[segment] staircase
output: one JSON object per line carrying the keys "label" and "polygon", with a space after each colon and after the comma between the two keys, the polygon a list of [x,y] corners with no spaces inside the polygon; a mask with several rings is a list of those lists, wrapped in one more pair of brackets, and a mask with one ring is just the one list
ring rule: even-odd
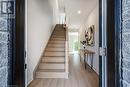
{"label": "staircase", "polygon": [[66,49],[66,29],[63,28],[63,25],[57,24],[54,30],[48,43],[42,58],[41,59],[40,63],[36,71],[35,76],[37,78],[68,78],[68,57]]}

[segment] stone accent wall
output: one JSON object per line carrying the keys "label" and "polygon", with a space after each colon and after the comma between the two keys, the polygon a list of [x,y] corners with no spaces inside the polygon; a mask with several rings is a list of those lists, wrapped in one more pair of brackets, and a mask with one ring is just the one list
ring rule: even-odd
{"label": "stone accent wall", "polygon": [[121,64],[122,62],[122,67],[121,65],[122,69],[122,86],[125,87],[130,87],[130,0],[122,0],[122,56],[121,60],[122,58]]}
{"label": "stone accent wall", "polygon": [[7,19],[2,17],[0,17],[0,87],[7,87],[8,75],[8,38],[7,23]]}
{"label": "stone accent wall", "polygon": [[[0,32],[0,87],[6,87],[7,86],[8,72],[8,46],[7,43],[8,45],[7,39],[8,41],[7,37],[8,39],[8,32],[3,32],[1,29]],[[1,19],[0,21],[1,23]],[[0,26],[1,26],[1,25],[0,24]]]}
{"label": "stone accent wall", "polygon": [[[8,87],[8,83],[10,82],[10,78],[9,78],[11,75],[11,65],[10,67],[11,61],[11,43],[10,45],[11,41],[11,34],[12,36],[11,32],[13,28],[14,29],[15,12],[15,6],[14,8],[15,2],[14,4],[15,0],[0,0],[0,87]],[[6,9],[3,9],[4,8]]]}

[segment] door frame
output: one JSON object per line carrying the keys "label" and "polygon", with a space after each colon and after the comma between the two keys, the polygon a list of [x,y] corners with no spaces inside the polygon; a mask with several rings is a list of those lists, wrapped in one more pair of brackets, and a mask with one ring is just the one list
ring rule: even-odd
{"label": "door frame", "polygon": [[[119,50],[115,48],[120,46],[118,42],[116,33],[117,34],[119,34],[119,32],[116,27],[117,27],[118,23],[117,19],[115,19],[115,9],[120,5],[116,4],[119,3],[118,0],[105,0],[108,2],[104,2],[104,0],[99,0],[99,32],[101,33],[103,29],[102,26],[103,21],[102,20],[103,3],[107,3],[107,13],[106,28],[106,38],[107,44],[105,44],[106,46],[107,57],[106,64],[107,69],[106,82],[106,87],[117,87],[118,81],[117,83],[119,73],[117,73],[118,69],[118,65],[116,65],[118,62],[117,57],[119,56],[118,51]],[[25,86],[26,82],[25,81],[25,49],[25,41],[27,38],[25,39],[25,32],[27,33],[25,29],[25,24],[26,22],[25,21],[27,17],[25,17],[25,8],[27,5],[25,7],[25,0],[16,0],[16,22],[15,31],[15,35],[14,42],[15,40],[14,46],[15,52],[14,52],[15,57],[14,61],[15,59],[19,59],[18,62],[20,59],[20,64],[22,65],[17,65],[16,60],[15,64],[16,64],[14,67],[16,73],[16,66],[18,66],[22,68],[21,73],[19,73],[22,79],[20,82]],[[103,80],[103,71],[102,69],[103,65],[102,61],[103,57],[101,56],[99,56],[99,64],[100,69],[99,74],[100,72],[99,78],[100,82],[99,83],[100,87],[104,87],[102,82]],[[99,34],[99,46],[101,47],[103,46],[102,41],[102,34]],[[18,83],[16,82],[15,81],[16,77],[15,76],[14,79],[14,84]],[[18,79],[19,77],[19,76],[17,77]],[[117,7],[115,7],[116,5]],[[117,11],[116,13],[118,13]],[[24,33],[21,33],[22,32]],[[22,49],[19,49],[20,48]],[[113,67],[115,68],[112,68]]]}
{"label": "door frame", "polygon": [[12,85],[20,87],[25,87],[25,68],[26,70],[25,61],[25,0],[15,0],[15,27],[13,33],[12,31],[13,35],[13,46],[12,51],[13,55],[14,55],[12,60],[13,64],[13,68],[12,73],[13,71],[12,77],[13,75],[12,79],[13,79]]}
{"label": "door frame", "polygon": [[116,41],[115,32],[116,32],[115,29],[115,0],[107,0],[107,32],[106,30],[107,34],[107,81],[108,79],[107,83],[107,87],[116,87],[116,76],[115,78],[116,74],[116,50],[115,46],[116,48],[115,39]]}
{"label": "door frame", "polygon": [[107,40],[106,42],[107,38],[107,34],[106,32],[107,30],[107,22],[106,24],[107,20],[107,0],[99,0],[99,87],[107,87],[107,56],[105,51],[107,51]]}
{"label": "door frame", "polygon": [[[120,76],[120,72],[121,72],[119,68],[120,64],[119,62],[120,60],[120,49],[121,45],[120,41],[121,35],[120,37],[121,26],[118,25],[121,25],[121,0],[99,0],[99,47],[105,48],[104,50],[106,55],[100,56],[99,55],[99,60],[100,64],[99,67],[100,72],[99,79],[99,83],[100,87],[120,87],[120,79],[119,81]],[[106,12],[102,10],[106,9]],[[104,32],[103,28],[104,29],[105,27],[105,32]],[[106,39],[102,38],[105,37]],[[104,14],[102,13],[105,12]],[[105,76],[104,74],[105,72]],[[104,35],[106,36],[103,36]]]}
{"label": "door frame", "polygon": [[122,0],[115,0],[115,39],[116,37],[115,42],[115,51],[116,49],[115,54],[115,59],[116,57],[115,61],[116,65],[114,66],[116,67],[115,70],[116,68],[115,72],[116,70],[115,75],[115,79],[116,87],[122,87],[122,82],[121,84],[120,78],[122,78],[122,68],[121,70],[122,62],[121,64],[122,58],[121,60],[122,56],[122,42],[121,44],[122,38],[122,21],[121,23],[122,19]]}

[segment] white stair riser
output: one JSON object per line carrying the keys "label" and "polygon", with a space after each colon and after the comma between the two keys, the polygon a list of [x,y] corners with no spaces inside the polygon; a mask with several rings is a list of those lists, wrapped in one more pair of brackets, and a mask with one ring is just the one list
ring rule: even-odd
{"label": "white stair riser", "polygon": [[50,59],[48,58],[54,59],[52,58],[56,59],[58,58],[59,60],[60,58],[63,59],[66,57],[43,57],[43,59],[48,59],[46,58]]}
{"label": "white stair riser", "polygon": [[64,47],[65,49],[65,44],[49,44],[46,46],[51,47]]}
{"label": "white stair riser", "polygon": [[66,78],[67,80],[68,76],[68,73],[63,72],[65,73],[53,72],[36,72],[36,78]]}
{"label": "white stair riser", "polygon": [[44,56],[65,56],[65,52],[45,52]]}
{"label": "white stair riser", "polygon": [[57,29],[55,29],[54,32],[65,32],[65,30]]}
{"label": "white stair riser", "polygon": [[52,35],[57,34],[55,35],[60,34],[62,35],[65,34],[65,31],[61,31],[60,33],[60,31],[56,31],[55,33],[54,31]]}
{"label": "white stair riser", "polygon": [[51,37],[51,39],[65,39],[65,37]]}
{"label": "white stair riser", "polygon": [[54,34],[65,34],[65,31],[56,31],[54,32],[52,33]]}
{"label": "white stair riser", "polygon": [[48,42],[52,44],[54,43],[55,44],[61,44],[59,43],[64,44],[65,44],[65,41],[55,41],[52,40]]}
{"label": "white stair riser", "polygon": [[41,63],[39,66],[39,69],[65,69],[65,64],[45,64]]}
{"label": "white stair riser", "polygon": [[52,35],[52,38],[65,38],[65,36],[57,35]]}
{"label": "white stair riser", "polygon": [[65,38],[65,34],[55,34],[55,33],[52,35],[60,36],[64,36]]}
{"label": "white stair riser", "polygon": [[53,32],[65,32],[65,30],[56,30]]}
{"label": "white stair riser", "polygon": [[65,48],[51,48],[53,47],[49,48],[51,47],[48,48],[47,46],[46,51],[65,51]]}
{"label": "white stair riser", "polygon": [[54,40],[59,41],[65,41],[65,38],[51,38],[51,40],[56,41]]}
{"label": "white stair riser", "polygon": [[52,34],[52,36],[58,36],[65,37],[65,35],[64,35]]}
{"label": "white stair riser", "polygon": [[65,62],[65,59],[63,58],[44,58],[43,57],[42,62]]}

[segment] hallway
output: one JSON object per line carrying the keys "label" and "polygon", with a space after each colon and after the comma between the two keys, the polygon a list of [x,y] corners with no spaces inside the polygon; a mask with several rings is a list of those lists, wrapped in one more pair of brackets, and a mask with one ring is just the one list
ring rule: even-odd
{"label": "hallway", "polygon": [[[99,31],[99,5],[98,0],[88,1],[90,0],[81,0],[83,1],[75,0],[42,0],[29,0],[27,9],[28,11],[27,15],[28,19],[27,34],[27,66],[27,85],[31,84],[33,85],[29,87],[40,87],[40,85],[43,87],[63,87],[59,85],[66,85],[66,87],[97,87],[98,81],[98,76],[96,76],[96,73],[99,74],[99,56],[98,51],[99,43],[99,39],[98,35]],[[93,44],[91,45],[86,43],[86,49],[94,52],[93,67],[94,72],[93,74],[91,70],[84,70],[84,66],[81,66],[80,62],[79,61],[79,57],[76,55],[71,57],[70,65],[68,67],[68,57],[70,52],[71,52],[69,44],[73,41],[72,45],[70,46],[74,45],[75,47],[74,51],[75,50],[79,51],[80,49],[84,49],[84,46],[79,42],[82,41],[87,41],[86,36],[87,32],[93,36],[93,38],[90,38]],[[62,28],[66,29],[66,34],[64,35],[63,36],[64,32],[60,30],[56,32],[55,33],[53,38],[53,33],[55,30],[57,25],[63,25]],[[69,79],[54,79],[55,78],[68,78],[68,72],[69,74]],[[90,30],[91,26],[94,33],[91,34]],[[85,61],[90,65],[91,60]],[[75,41],[73,37],[79,38]],[[49,79],[49,78],[53,78],[53,79]],[[70,33],[71,35],[69,36]],[[63,52],[60,51],[62,50]],[[69,72],[68,70],[69,67]]]}
{"label": "hallway", "polygon": [[69,73],[70,71],[69,75],[69,79],[47,79],[49,78],[45,79],[36,79],[32,81],[32,83],[27,87],[98,87],[99,83],[98,80],[99,82],[97,74],[93,71],[91,70],[87,67],[87,70],[85,70],[83,65],[84,64],[80,63],[80,56],[77,54],[73,54],[75,55],[70,55],[69,70],[70,70]]}

